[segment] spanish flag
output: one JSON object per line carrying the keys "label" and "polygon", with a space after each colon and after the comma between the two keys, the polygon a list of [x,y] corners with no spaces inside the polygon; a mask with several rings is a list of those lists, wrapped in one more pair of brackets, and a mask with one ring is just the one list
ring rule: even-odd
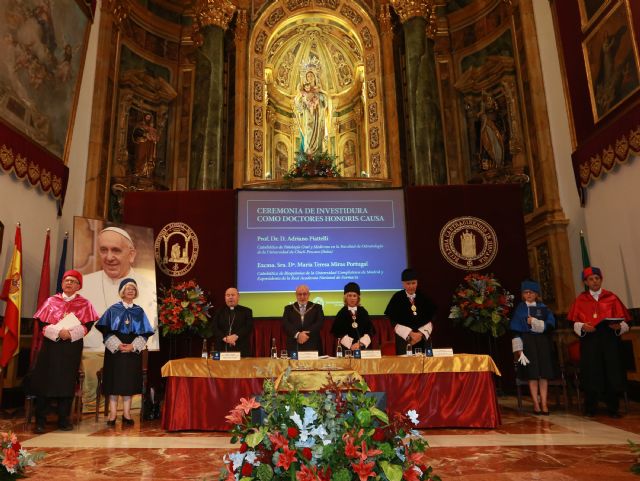
{"label": "spanish flag", "polygon": [[17,224],[15,236],[15,245],[12,260],[10,264],[0,297],[7,302],[4,317],[4,322],[0,330],[0,338],[2,338],[2,346],[0,356],[0,367],[5,368],[13,356],[17,354],[19,349],[19,342],[21,313],[22,291],[22,249],[20,223]]}

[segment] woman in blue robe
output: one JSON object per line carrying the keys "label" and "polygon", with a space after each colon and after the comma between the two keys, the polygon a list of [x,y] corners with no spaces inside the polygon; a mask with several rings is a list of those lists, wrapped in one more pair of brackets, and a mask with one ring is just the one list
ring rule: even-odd
{"label": "woman in blue robe", "polygon": [[123,415],[122,420],[123,426],[132,426],[134,422],[130,414],[132,395],[142,393],[142,360],[141,353],[146,347],[147,339],[155,333],[145,313],[141,307],[132,302],[138,295],[137,282],[131,278],[126,278],[121,281],[119,288],[119,294],[122,300],[108,308],[95,326],[104,336],[105,351],[103,373],[103,391],[109,398],[109,414],[107,425],[114,426],[116,419],[118,396],[123,396]]}
{"label": "woman in blue robe", "polygon": [[518,378],[527,379],[534,407],[534,414],[549,415],[547,402],[548,380],[557,378],[552,343],[549,332],[555,327],[555,319],[550,309],[539,300],[540,288],[538,282],[527,280],[521,283],[522,302],[517,305],[510,323],[510,327],[514,334],[513,343],[513,349],[518,367]]}

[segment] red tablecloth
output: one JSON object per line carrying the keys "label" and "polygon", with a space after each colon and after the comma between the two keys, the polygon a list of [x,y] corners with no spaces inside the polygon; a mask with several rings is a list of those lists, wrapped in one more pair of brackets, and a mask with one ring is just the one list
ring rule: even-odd
{"label": "red tablecloth", "polygon": [[[493,374],[499,372],[488,356],[472,356],[464,355],[446,360],[398,358],[360,361],[367,363],[358,365],[358,361],[341,360],[340,367],[349,365],[356,370],[361,367],[360,371],[373,392],[386,392],[388,412],[400,411],[404,413],[412,408],[418,412],[421,428],[452,427],[493,428],[499,426],[501,419],[494,387]],[[240,398],[259,394],[262,390],[263,379],[275,370],[284,370],[289,363],[258,358],[249,361],[253,372],[244,377],[229,377],[229,371],[237,370],[237,365],[225,365],[225,361],[209,361],[205,370],[199,360],[186,359],[170,361],[162,370],[167,380],[161,427],[170,431],[190,430],[225,431],[231,429],[224,418],[237,404]],[[408,363],[406,369],[397,369],[398,363]],[[389,366],[404,372],[388,372]],[[311,364],[322,361],[306,361]]]}

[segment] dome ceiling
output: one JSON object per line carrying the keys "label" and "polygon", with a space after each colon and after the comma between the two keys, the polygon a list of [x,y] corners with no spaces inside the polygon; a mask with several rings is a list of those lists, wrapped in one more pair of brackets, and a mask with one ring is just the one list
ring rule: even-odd
{"label": "dome ceiling", "polygon": [[356,36],[345,26],[332,19],[314,15],[294,18],[272,35],[267,51],[267,67],[271,69],[272,84],[280,95],[290,97],[295,95],[306,72],[312,70],[319,78],[322,89],[331,94],[338,95],[352,89],[356,83],[356,69],[363,64],[362,48]]}

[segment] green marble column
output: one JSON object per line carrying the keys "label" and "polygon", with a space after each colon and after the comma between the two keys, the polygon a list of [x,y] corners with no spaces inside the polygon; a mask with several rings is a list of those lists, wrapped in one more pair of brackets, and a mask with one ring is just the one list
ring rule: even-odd
{"label": "green marble column", "polygon": [[223,74],[224,52],[224,31],[221,27],[210,25],[201,30],[204,41],[197,52],[191,139],[190,189],[213,189],[223,187],[222,169],[223,165],[222,153],[223,125],[223,105],[224,95]]}
{"label": "green marble column", "polygon": [[410,181],[416,185],[428,185],[443,184],[447,183],[446,162],[441,117],[441,112],[435,68],[434,42],[425,35],[427,22],[422,16],[416,16],[404,21],[403,26],[405,43],[407,88],[407,103],[409,107],[410,136],[411,154],[408,162],[410,166]]}

